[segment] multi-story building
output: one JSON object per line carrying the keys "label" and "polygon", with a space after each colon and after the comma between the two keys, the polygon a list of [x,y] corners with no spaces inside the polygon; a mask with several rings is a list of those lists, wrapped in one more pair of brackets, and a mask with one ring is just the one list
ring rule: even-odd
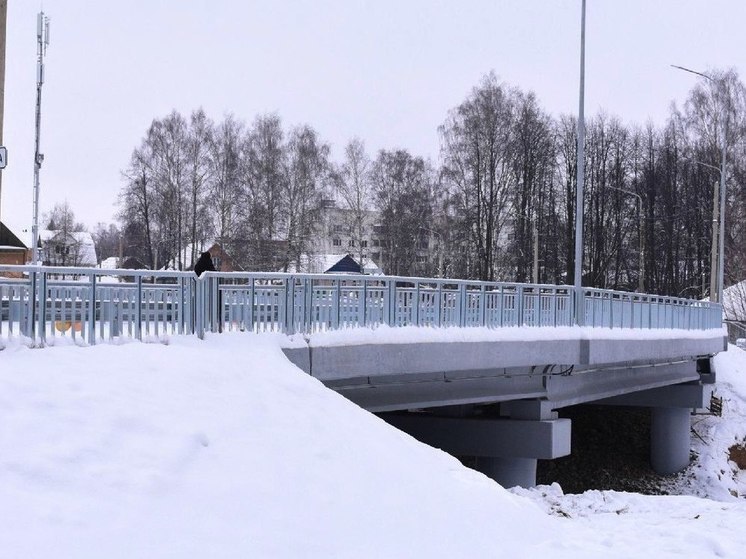
{"label": "multi-story building", "polygon": [[382,243],[375,229],[379,219],[379,212],[368,210],[359,214],[351,210],[339,208],[333,200],[325,200],[321,213],[313,250],[315,254],[330,255],[337,255],[350,254],[356,261],[362,265],[366,273],[383,273],[378,264],[381,260]]}

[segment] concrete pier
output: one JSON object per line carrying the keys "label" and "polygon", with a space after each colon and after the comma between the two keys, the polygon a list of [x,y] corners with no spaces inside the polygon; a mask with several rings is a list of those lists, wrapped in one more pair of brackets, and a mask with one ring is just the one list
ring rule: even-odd
{"label": "concrete pier", "polygon": [[467,460],[476,469],[506,487],[520,486],[529,487],[536,485],[536,473],[537,459],[549,459],[570,455],[571,422],[567,419],[515,419],[480,417],[445,417],[422,413],[405,414],[381,414],[386,421],[425,443]]}
{"label": "concrete pier", "polygon": [[690,431],[691,421],[691,409],[687,408],[661,407],[652,407],[651,430],[651,466],[655,472],[663,475],[672,474],[680,471],[689,466],[691,439]]}

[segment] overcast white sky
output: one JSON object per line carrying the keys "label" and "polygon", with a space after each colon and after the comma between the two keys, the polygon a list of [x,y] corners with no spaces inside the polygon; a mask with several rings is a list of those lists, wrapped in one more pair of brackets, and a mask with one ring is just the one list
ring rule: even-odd
{"label": "overcast white sky", "polygon": [[[238,0],[44,0],[44,10],[52,20],[42,111],[42,212],[67,199],[79,219],[88,225],[114,220],[117,196],[122,185],[120,174],[153,118],[162,117],[174,108],[186,114],[201,105],[214,120],[230,112],[249,122],[259,113],[278,111],[286,125],[309,122],[338,153],[349,138],[360,135],[372,153],[381,148],[403,147],[437,161],[439,148],[436,128],[490,69],[509,84],[535,91],[544,107],[553,114],[578,112],[580,0],[322,0],[294,2]],[[603,109],[627,122],[663,121],[673,100],[682,102],[696,77],[670,68],[671,62],[697,69],[734,67],[744,76],[746,3],[741,0],[588,0],[586,115]],[[9,150],[9,165],[3,173],[1,218],[18,233],[31,228],[32,204],[36,46],[36,14],[42,4],[33,0],[8,0],[4,144]]]}

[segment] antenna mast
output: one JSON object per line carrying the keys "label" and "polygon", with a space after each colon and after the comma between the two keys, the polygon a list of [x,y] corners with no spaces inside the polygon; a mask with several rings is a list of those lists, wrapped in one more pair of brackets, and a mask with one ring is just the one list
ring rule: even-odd
{"label": "antenna mast", "polygon": [[40,170],[44,157],[40,150],[41,101],[42,87],[44,80],[44,59],[49,42],[49,20],[42,10],[37,17],[37,92],[35,126],[34,182],[33,203],[32,244],[32,264],[37,265],[39,261],[38,247],[39,235],[39,228],[38,224],[40,183],[39,178]]}

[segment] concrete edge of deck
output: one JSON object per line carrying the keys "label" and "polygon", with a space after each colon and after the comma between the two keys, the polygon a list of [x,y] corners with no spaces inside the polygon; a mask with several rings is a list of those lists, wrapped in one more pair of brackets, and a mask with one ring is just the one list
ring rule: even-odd
{"label": "concrete edge of deck", "polygon": [[473,373],[481,371],[498,373],[513,368],[538,368],[537,374],[546,368],[568,366],[589,366],[636,362],[660,362],[709,356],[727,350],[727,339],[720,329],[714,329],[709,337],[704,333],[698,337],[691,337],[689,331],[682,331],[678,337],[669,330],[662,338],[620,339],[616,336],[585,338],[579,337],[550,340],[519,341],[515,340],[393,343],[369,343],[325,346],[313,345],[282,349],[289,360],[307,373],[323,381],[336,381],[355,378],[384,379],[399,375],[421,375],[429,373]]}

